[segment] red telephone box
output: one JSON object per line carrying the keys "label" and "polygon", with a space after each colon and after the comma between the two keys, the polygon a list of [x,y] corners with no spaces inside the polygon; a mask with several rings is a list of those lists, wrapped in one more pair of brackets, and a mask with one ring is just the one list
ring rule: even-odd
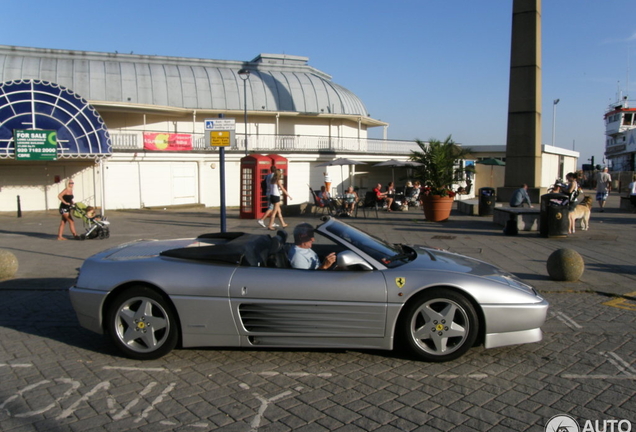
{"label": "red telephone box", "polygon": [[279,155],[266,155],[252,154],[241,159],[240,210],[240,219],[252,219],[261,218],[267,210],[268,204],[266,194],[267,190],[262,188],[261,184],[263,180],[271,171],[271,167],[274,163],[278,168],[283,170],[286,188],[287,168],[288,164],[287,159]]}

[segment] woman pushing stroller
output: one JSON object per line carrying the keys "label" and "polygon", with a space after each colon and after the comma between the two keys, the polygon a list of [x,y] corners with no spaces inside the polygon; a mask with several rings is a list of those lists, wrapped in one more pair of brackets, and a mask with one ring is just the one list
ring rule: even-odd
{"label": "woman pushing stroller", "polygon": [[57,196],[61,203],[59,207],[59,212],[61,216],[61,220],[58,232],[57,240],[68,240],[63,235],[65,226],[68,221],[70,230],[75,239],[80,239],[76,232],[74,220],[71,214],[71,208],[74,203],[74,196],[73,194],[74,180],[67,180],[65,189]]}

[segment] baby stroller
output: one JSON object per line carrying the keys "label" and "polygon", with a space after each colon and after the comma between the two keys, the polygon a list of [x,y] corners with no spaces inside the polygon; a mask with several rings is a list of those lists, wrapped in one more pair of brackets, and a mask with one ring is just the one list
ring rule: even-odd
{"label": "baby stroller", "polygon": [[73,208],[73,216],[82,220],[86,229],[86,233],[80,235],[80,240],[100,238],[101,239],[108,238],[110,234],[109,228],[110,222],[106,221],[105,218],[100,215],[95,215],[93,207],[86,206],[86,204],[80,202],[75,204]]}

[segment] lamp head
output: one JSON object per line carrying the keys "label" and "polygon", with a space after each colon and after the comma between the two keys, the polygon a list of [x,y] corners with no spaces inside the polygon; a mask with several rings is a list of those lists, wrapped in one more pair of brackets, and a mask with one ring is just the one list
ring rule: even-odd
{"label": "lamp head", "polygon": [[243,68],[238,71],[238,73],[241,79],[245,80],[249,79],[250,75],[250,71],[247,69]]}

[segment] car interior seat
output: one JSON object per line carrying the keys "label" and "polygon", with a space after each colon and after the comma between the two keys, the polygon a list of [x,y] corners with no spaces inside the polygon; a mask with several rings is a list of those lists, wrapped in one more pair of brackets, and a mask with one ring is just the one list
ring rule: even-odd
{"label": "car interior seat", "polygon": [[275,236],[271,238],[271,241],[268,252],[267,265],[268,267],[285,268],[291,268],[287,253],[288,253],[286,246],[287,234],[284,230],[279,230]]}

